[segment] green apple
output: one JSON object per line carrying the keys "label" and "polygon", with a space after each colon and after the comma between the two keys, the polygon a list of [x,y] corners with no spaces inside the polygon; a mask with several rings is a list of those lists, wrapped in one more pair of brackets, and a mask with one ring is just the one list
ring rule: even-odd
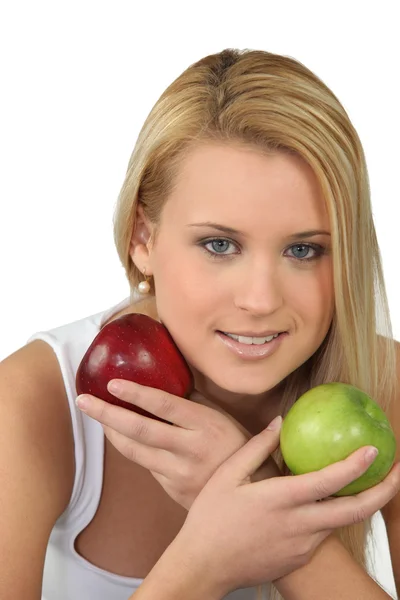
{"label": "green apple", "polygon": [[360,447],[372,445],[378,448],[379,452],[378,456],[364,474],[337,492],[334,496],[354,495],[375,485],[385,478],[394,463],[396,444],[394,433],[384,412],[378,404],[364,392],[351,385],[335,382],[317,386],[309,390],[300,397],[289,410],[283,422],[280,437],[280,446],[284,461],[293,474],[297,475],[319,470],[331,464],[344,459]]}

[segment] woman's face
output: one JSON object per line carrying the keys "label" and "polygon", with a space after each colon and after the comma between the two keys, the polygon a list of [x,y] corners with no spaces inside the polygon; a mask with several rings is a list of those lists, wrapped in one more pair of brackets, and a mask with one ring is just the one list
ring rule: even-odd
{"label": "woman's face", "polygon": [[[268,156],[248,147],[210,144],[193,149],[182,163],[175,188],[164,206],[157,240],[149,255],[148,270],[154,277],[158,316],[168,329],[193,371],[197,387],[215,395],[233,393],[233,399],[249,395],[264,395],[309,358],[323,342],[331,323],[334,309],[333,282],[330,250],[329,219],[317,181],[311,169],[300,157],[281,153]],[[228,344],[230,339],[218,333],[251,334],[257,337],[268,331],[285,332],[271,354],[262,355],[268,343],[250,346],[260,350],[261,356],[252,359],[247,356],[249,345],[239,343],[234,351]],[[311,230],[327,231],[316,235],[302,233]]]}

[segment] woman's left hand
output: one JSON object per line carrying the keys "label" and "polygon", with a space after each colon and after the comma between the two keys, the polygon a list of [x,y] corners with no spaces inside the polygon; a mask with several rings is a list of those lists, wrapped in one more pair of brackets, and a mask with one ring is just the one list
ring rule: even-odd
{"label": "woman's left hand", "polygon": [[118,406],[106,402],[89,394],[90,403],[84,412],[101,423],[107,438],[123,456],[149,470],[171,498],[188,510],[204,486],[220,465],[246,443],[252,436],[243,426],[219,407],[212,408],[209,401],[195,391],[188,400],[160,390],[125,380],[116,380],[120,386],[120,391],[108,390],[120,399],[133,404],[168,422],[164,423]]}

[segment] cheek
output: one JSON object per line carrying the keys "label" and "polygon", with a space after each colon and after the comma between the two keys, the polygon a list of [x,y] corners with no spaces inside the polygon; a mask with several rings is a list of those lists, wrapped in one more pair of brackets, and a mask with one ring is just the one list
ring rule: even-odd
{"label": "cheek", "polygon": [[332,268],[328,264],[327,268],[323,269],[321,273],[321,277],[319,278],[313,306],[315,313],[318,317],[315,321],[319,321],[321,328],[321,333],[325,332],[326,333],[331,323],[334,313],[335,304],[334,287]]}
{"label": "cheek", "polygon": [[332,272],[329,264],[321,268],[319,272],[310,273],[309,278],[304,278],[294,286],[292,284],[288,293],[290,296],[290,305],[302,316],[309,321],[314,321],[316,325],[320,325],[322,320],[330,322],[334,308],[334,292]]}
{"label": "cheek", "polygon": [[216,270],[210,267],[207,263],[201,249],[195,248],[190,244],[165,242],[161,241],[153,259],[152,264],[154,271],[154,277],[157,284],[157,292],[160,296],[180,294],[180,296],[189,300],[201,296],[205,299],[216,293],[215,278],[216,280]]}
{"label": "cheek", "polygon": [[326,306],[326,311],[332,313],[335,303],[335,294],[334,289],[333,270],[331,261],[329,261],[327,267],[323,270],[321,280],[321,296]]}
{"label": "cheek", "polygon": [[156,292],[157,306],[161,317],[177,323],[187,321],[191,315],[197,318],[201,315],[209,314],[210,304],[214,303],[218,293],[215,283],[215,277],[210,276],[202,263],[190,252],[177,251],[169,245],[168,250],[159,252],[153,263]]}

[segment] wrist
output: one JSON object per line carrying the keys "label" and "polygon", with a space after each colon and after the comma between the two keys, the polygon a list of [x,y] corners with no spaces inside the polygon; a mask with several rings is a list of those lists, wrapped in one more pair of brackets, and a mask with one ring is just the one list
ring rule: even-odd
{"label": "wrist", "polygon": [[342,543],[336,531],[328,536],[318,547],[307,564],[273,582],[280,594],[287,600],[316,600],[322,598],[326,600],[363,598],[373,599],[390,598],[380,587],[354,559]]}
{"label": "wrist", "polygon": [[140,594],[136,593],[133,599],[144,600],[157,598],[157,600],[205,600],[221,600],[227,592],[217,582],[212,579],[210,570],[202,560],[198,560],[190,553],[190,544],[178,535],[165,551],[139,588]]}

